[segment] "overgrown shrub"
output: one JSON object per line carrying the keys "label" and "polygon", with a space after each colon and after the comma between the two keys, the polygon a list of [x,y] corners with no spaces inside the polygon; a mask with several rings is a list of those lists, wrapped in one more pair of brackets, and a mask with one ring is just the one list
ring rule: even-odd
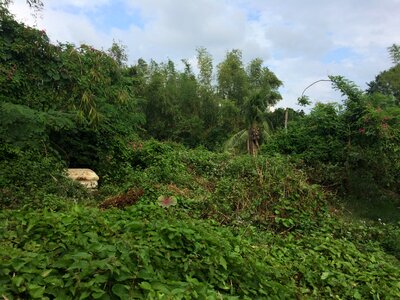
{"label": "overgrown shrub", "polygon": [[19,149],[3,145],[0,150],[4,159],[0,160],[0,208],[20,208],[22,207],[37,208],[61,209],[77,201],[81,202],[85,198],[90,198],[90,194],[82,187],[78,184],[67,178],[65,172],[65,166],[58,159],[51,155],[45,155],[37,152],[21,151]]}
{"label": "overgrown shrub", "polygon": [[230,223],[237,224],[249,222],[262,228],[267,228],[277,230],[292,230],[298,228],[305,229],[321,220],[326,212],[327,204],[327,196],[318,186],[309,184],[304,173],[296,169],[294,165],[286,158],[278,156],[274,157],[262,156],[254,157],[243,156],[230,159],[222,171],[223,174],[219,180],[215,181],[215,188],[213,192],[204,204],[205,215],[215,217],[223,223]]}
{"label": "overgrown shrub", "polygon": [[163,194],[181,197],[180,206],[190,209],[192,213],[209,218],[213,218],[222,223],[231,225],[240,223],[255,224],[261,227],[277,230],[292,230],[296,228],[304,228],[316,223],[324,217],[328,201],[326,193],[316,185],[309,184],[307,176],[287,159],[281,156],[265,156],[251,157],[246,155],[240,156],[234,156],[227,154],[216,154],[203,149],[188,150],[180,146],[152,141],[143,143],[140,149],[136,149],[130,159],[135,175],[131,176],[131,186],[143,188],[145,192],[143,202]]}

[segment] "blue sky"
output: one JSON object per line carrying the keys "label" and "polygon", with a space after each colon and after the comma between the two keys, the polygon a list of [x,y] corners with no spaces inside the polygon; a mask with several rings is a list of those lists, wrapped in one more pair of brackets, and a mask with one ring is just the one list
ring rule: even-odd
{"label": "blue sky", "polygon": [[349,47],[340,47],[329,50],[324,56],[323,55],[322,62],[329,64],[330,63],[339,63],[344,60],[348,60],[355,61],[362,58],[361,55],[360,55],[353,51],[353,49]]}
{"label": "blue sky", "polygon": [[[84,43],[107,50],[115,39],[128,47],[129,63],[134,63],[138,58],[151,59],[158,61],[188,59],[196,68],[196,48],[205,46],[214,58],[214,65],[221,61],[228,50],[241,48],[245,62],[257,57],[262,58],[267,66],[285,83],[281,91],[283,99],[277,106],[298,108],[296,102],[303,89],[313,81],[332,75],[342,75],[355,82],[363,88],[381,71],[390,67],[391,63],[386,48],[394,43],[400,43],[400,0],[338,0],[334,1],[322,0],[285,0],[116,0],[44,0],[45,8],[41,17],[35,20],[32,16],[24,0],[15,0],[10,8],[19,20],[45,30],[53,42],[72,42],[76,44]],[[309,96],[316,101],[340,101],[340,95],[333,91],[329,84],[319,84],[309,90]]]}
{"label": "blue sky", "polygon": [[65,11],[69,10],[72,14],[82,14],[89,18],[93,23],[95,27],[103,32],[111,32],[111,30],[116,28],[122,30],[127,30],[133,25],[144,29],[145,21],[141,16],[141,12],[139,8],[130,7],[126,2],[122,1],[112,1],[98,8],[85,10],[84,8],[78,8],[70,4],[60,8],[60,9]]}

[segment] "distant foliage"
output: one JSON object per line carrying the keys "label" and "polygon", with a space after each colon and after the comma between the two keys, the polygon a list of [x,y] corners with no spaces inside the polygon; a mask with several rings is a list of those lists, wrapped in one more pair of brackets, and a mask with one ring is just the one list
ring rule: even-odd
{"label": "distant foliage", "polygon": [[389,52],[390,55],[394,64],[400,64],[400,45],[394,44],[388,48]]}
{"label": "distant foliage", "polygon": [[317,103],[309,115],[289,123],[288,132],[280,131],[263,148],[263,153],[273,153],[277,152],[291,156],[301,160],[310,171],[309,175],[318,182],[330,187],[340,188],[344,191],[373,198],[384,198],[388,191],[398,193],[400,184],[398,176],[400,170],[399,165],[400,109],[392,97],[379,94],[371,94],[363,92],[351,82],[339,76],[329,78],[333,83],[334,88],[340,91],[346,98],[343,105]]}
{"label": "distant foliage", "polygon": [[389,69],[382,72],[376,76],[374,81],[372,81],[367,85],[369,85],[368,92],[370,94],[378,93],[392,97],[396,104],[400,106],[400,63],[397,64]]}
{"label": "distant foliage", "polygon": [[[262,120],[269,107],[277,103],[281,98],[278,89],[282,83],[265,65],[261,59],[254,59],[246,66],[242,63],[241,51],[235,50],[228,52],[225,59],[217,67],[217,74],[213,73],[213,61],[211,55],[203,48],[198,49],[197,63],[199,70],[199,75],[195,76],[191,64],[186,60],[182,60],[184,67],[182,71],[177,69],[175,63],[170,60],[162,63],[151,61],[147,63],[141,59],[133,66],[128,69],[134,80],[134,88],[138,97],[143,99],[142,105],[147,121],[145,127],[148,135],[160,140],[168,140],[182,143],[190,147],[203,146],[209,149],[220,149],[227,139],[242,129],[248,129],[252,126],[261,127]],[[217,81],[214,85],[212,78],[217,76]]]}

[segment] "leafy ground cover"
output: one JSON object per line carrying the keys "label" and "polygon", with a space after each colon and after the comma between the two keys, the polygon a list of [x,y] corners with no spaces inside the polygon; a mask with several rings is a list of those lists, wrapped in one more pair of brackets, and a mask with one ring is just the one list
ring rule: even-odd
{"label": "leafy ground cover", "polygon": [[344,237],[336,237],[326,228],[308,235],[303,235],[296,233],[284,235],[258,231],[253,227],[237,234],[215,222],[195,219],[182,212],[179,207],[165,209],[153,204],[141,204],[122,211],[114,209],[105,211],[77,206],[67,212],[51,212],[47,210],[25,212],[1,212],[1,254],[0,293],[8,298],[34,298],[83,299],[87,298],[110,299],[146,298],[151,299],[252,299],[257,298],[274,299],[319,298],[394,299],[400,295],[400,272],[398,260],[386,254],[375,242],[356,243]]}
{"label": "leafy ground cover", "polygon": [[[7,299],[37,298],[42,299],[314,299],[326,298],[351,299],[394,299],[400,296],[399,225],[347,221],[339,215],[339,210],[332,204],[333,198],[318,186],[309,183],[305,174],[283,157],[258,156],[257,158],[215,153],[200,149],[188,150],[179,145],[149,141],[128,154],[127,160],[132,167],[119,186],[108,177],[102,183],[98,194],[81,204],[53,190],[41,191],[58,203],[70,203],[63,206],[37,205],[35,209],[3,210],[0,214],[0,294]],[[174,201],[159,201],[160,197]],[[118,205],[121,198],[126,205]],[[119,210],[111,206],[126,207]]]}

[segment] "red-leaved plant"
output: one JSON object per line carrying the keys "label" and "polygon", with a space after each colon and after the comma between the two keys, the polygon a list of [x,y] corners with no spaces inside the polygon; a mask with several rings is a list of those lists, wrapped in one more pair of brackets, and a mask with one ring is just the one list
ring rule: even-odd
{"label": "red-leaved plant", "polygon": [[176,197],[172,196],[166,196],[160,195],[162,196],[159,196],[157,201],[160,206],[165,207],[175,206],[177,204],[177,200]]}

